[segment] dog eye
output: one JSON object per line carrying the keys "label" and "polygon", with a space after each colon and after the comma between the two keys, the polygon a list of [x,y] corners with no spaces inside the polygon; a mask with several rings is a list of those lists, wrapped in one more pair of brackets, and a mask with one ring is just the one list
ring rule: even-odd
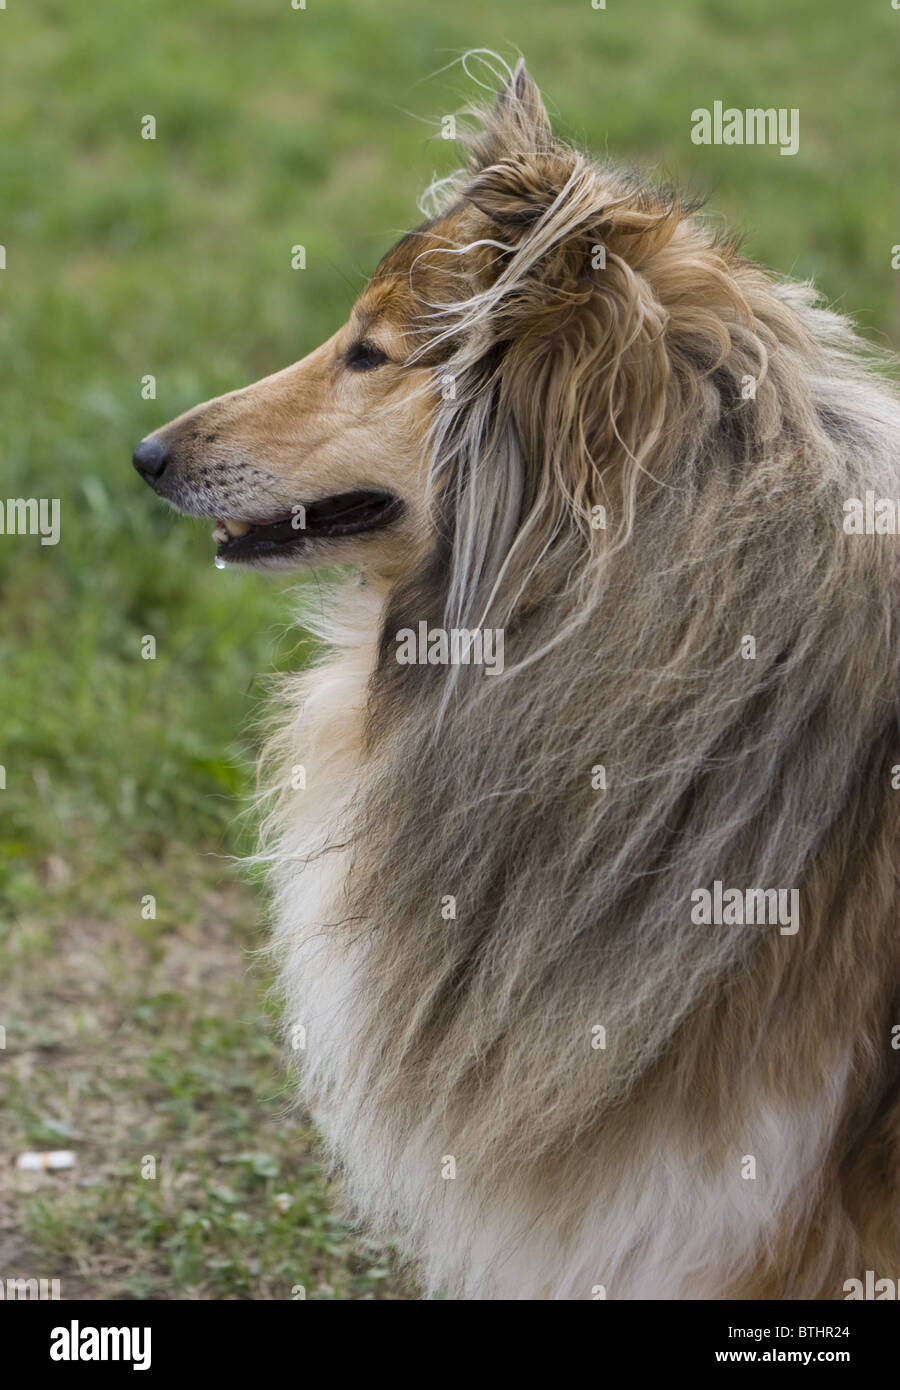
{"label": "dog eye", "polygon": [[358,371],[370,371],[380,366],[389,360],[386,354],[372,342],[364,340],[352,345],[347,351],[345,359],[348,368]]}

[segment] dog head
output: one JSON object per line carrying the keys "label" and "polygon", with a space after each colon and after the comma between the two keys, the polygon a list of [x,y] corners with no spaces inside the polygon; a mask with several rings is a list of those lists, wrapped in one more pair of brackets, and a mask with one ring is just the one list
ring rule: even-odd
{"label": "dog head", "polygon": [[134,455],[135,467],[160,496],[187,514],[213,518],[221,558],[268,567],[353,563],[392,581],[409,574],[443,537],[458,618],[495,592],[514,547],[520,575],[534,576],[550,546],[577,546],[583,555],[595,552],[602,538],[596,514],[618,498],[625,519],[635,479],[663,433],[663,421],[682,385],[712,372],[731,347],[729,327],[745,313],[734,276],[723,273],[724,253],[696,230],[682,208],[555,140],[537,89],[521,62],[466,143],[467,166],[435,187],[440,200],[434,217],[400,240],[385,257],[342,328],[303,360],[252,385],[197,406],[142,441]]}
{"label": "dog head", "polygon": [[198,405],[142,441],[134,455],[134,466],[160,496],[186,514],[217,519],[214,533],[220,558],[269,568],[350,562],[391,570],[420,547],[425,530],[422,458],[434,401],[433,368],[414,359],[413,325],[420,308],[409,277],[414,256],[432,241],[426,230],[402,241],[384,259],[344,325],[333,336],[300,361],[245,388]]}
{"label": "dog head", "polygon": [[[219,555],[229,561],[276,567],[348,562],[395,573],[427,548],[430,526],[426,503],[428,441],[442,397],[441,365],[452,354],[454,339],[441,321],[441,310],[473,293],[475,260],[456,254],[487,219],[472,200],[455,198],[447,210],[405,237],[386,255],[343,326],[331,338],[300,361],[245,388],[197,405],[142,441],[134,454],[134,466],[158,495],[186,514],[215,519]],[[534,87],[521,67],[494,110],[490,141],[486,130],[472,164],[487,170],[495,153],[532,149],[549,139],[549,128]],[[484,267],[482,247],[473,254]]]}

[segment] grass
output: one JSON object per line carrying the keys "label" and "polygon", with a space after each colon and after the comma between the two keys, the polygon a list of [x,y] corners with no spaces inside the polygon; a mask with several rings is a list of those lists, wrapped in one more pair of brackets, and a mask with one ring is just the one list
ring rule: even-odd
{"label": "grass", "polygon": [[[243,899],[216,885],[211,871],[194,916],[176,923],[150,922],[111,932],[104,923],[72,917],[65,924],[64,985],[47,969],[60,929],[22,933],[7,967],[23,987],[21,1011],[14,1008],[8,1024],[8,1046],[16,1059],[4,1098],[24,1148],[75,1150],[78,1168],[52,1175],[20,1173],[0,1190],[0,1264],[3,1274],[60,1277],[62,1297],[189,1298],[365,1298],[395,1296],[400,1284],[388,1256],[362,1242],[333,1211],[333,1196],[313,1155],[309,1129],[287,1114],[288,1093],[280,1071],[274,1004],[249,985],[239,942],[252,913]],[[188,859],[170,869],[179,879],[192,872]]]}
{"label": "grass", "polygon": [[[251,833],[239,817],[249,785],[260,673],[304,662],[309,640],[289,625],[289,588],[258,575],[214,571],[208,531],[156,506],[128,465],[134,442],[184,408],[293,361],[335,330],[379,255],[416,218],[415,197],[433,174],[453,167],[453,148],[430,137],[471,90],[457,67],[425,80],[469,46],[524,51],[564,134],[711,194],[711,208],[745,228],[749,251],[780,271],[812,276],[880,342],[900,340],[899,277],[890,260],[900,229],[891,181],[900,106],[895,74],[900,17],[886,2],[848,14],[840,0],[699,0],[521,6],[515,0],[321,4],[295,12],[285,0],[137,0],[74,6],[62,0],[12,0],[0,14],[5,71],[0,86],[0,236],[8,261],[0,276],[0,451],[4,496],[59,497],[63,539],[53,548],[30,536],[0,539],[0,666],[4,679],[0,856],[4,1160],[27,1148],[73,1148],[78,1167],[50,1176],[0,1168],[0,1275],[62,1275],[65,1290],[89,1296],[289,1298],[298,1284],[312,1297],[399,1297],[411,1293],[392,1263],[349,1229],[318,1167],[309,1127],[289,1114],[267,967],[251,953],[262,941],[257,901],[229,870]],[[725,104],[800,108],[801,153],[786,159],[770,148],[695,147],[689,140],[691,110]],[[307,270],[290,269],[291,246],[306,246]],[[159,1177],[139,1176],[145,1154],[157,1156]],[[139,138],[146,114],[157,118],[156,141]],[[156,897],[156,918],[140,916],[146,894]],[[155,637],[156,659],[142,659],[144,637]],[[156,399],[141,398],[146,376],[155,377]]]}

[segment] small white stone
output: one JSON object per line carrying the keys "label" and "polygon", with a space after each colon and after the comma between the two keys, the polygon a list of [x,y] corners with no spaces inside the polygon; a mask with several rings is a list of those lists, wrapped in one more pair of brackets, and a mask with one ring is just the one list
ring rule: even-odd
{"label": "small white stone", "polygon": [[38,1170],[73,1168],[76,1164],[76,1155],[71,1151],[51,1151],[47,1152],[28,1152],[17,1155],[16,1166],[21,1169]]}

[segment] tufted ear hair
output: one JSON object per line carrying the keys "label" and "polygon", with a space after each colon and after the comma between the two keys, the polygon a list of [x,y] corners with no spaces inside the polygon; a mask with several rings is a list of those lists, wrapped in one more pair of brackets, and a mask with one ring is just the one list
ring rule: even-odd
{"label": "tufted ear hair", "polygon": [[499,92],[493,108],[483,117],[482,129],[468,141],[469,167],[473,175],[515,154],[552,152],[554,140],[549,120],[537,87],[526,70],[524,60],[520,59],[510,79]]}
{"label": "tufted ear hair", "polygon": [[507,157],[477,173],[464,189],[464,197],[501,227],[510,231],[527,229],[546,211],[565,184],[571,164],[559,155],[538,155],[519,153]]}
{"label": "tufted ear hair", "polygon": [[555,141],[547,114],[537,88],[520,59],[511,78],[500,91],[493,109],[484,116],[481,130],[468,139],[468,167],[471,175],[462,195],[508,235],[524,232],[540,218],[563,187],[571,167],[571,154]]}

